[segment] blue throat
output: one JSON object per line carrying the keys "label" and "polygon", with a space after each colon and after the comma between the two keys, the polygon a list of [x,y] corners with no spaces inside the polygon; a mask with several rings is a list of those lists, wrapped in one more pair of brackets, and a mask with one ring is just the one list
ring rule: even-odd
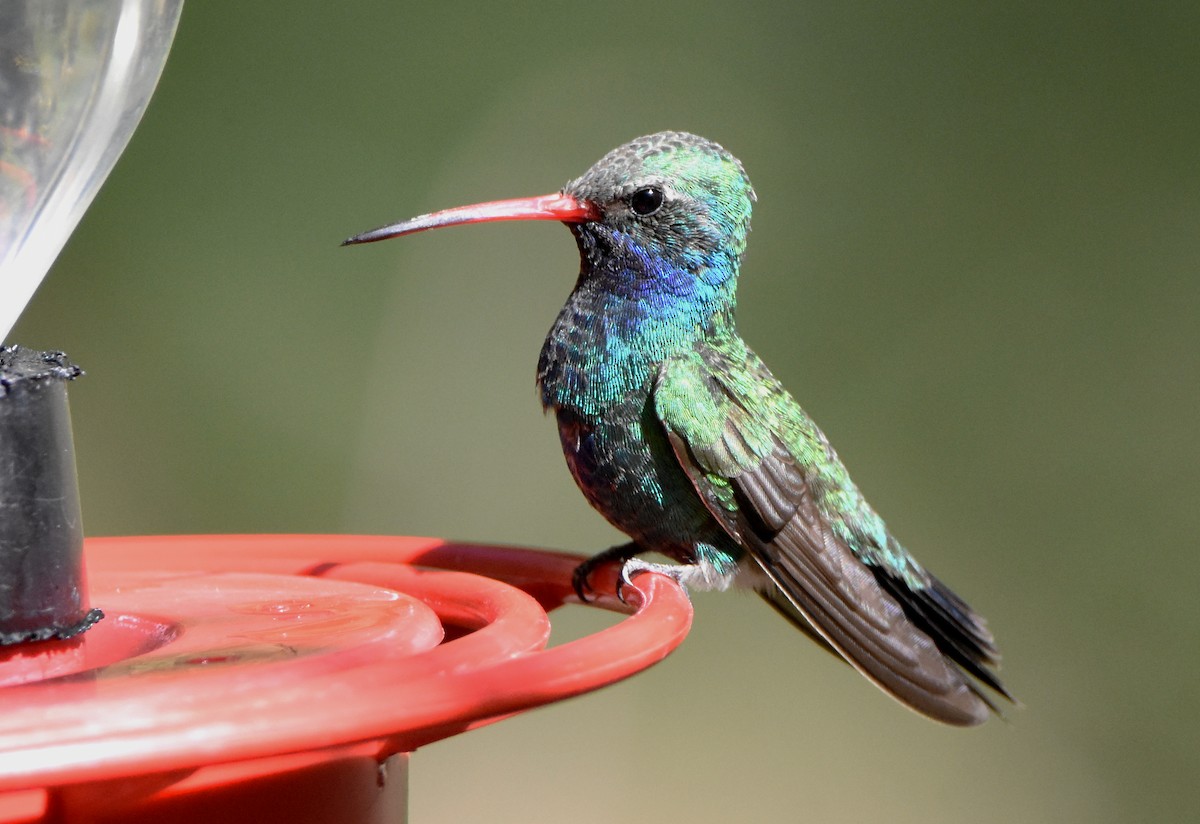
{"label": "blue throat", "polygon": [[576,286],[549,332],[539,359],[538,376],[543,406],[575,410],[589,416],[597,414],[635,393],[648,392],[660,362],[690,347],[717,327],[732,328],[737,262],[718,252],[696,260],[685,256],[679,263],[647,252],[626,234],[602,225],[572,228],[581,253],[581,271]]}

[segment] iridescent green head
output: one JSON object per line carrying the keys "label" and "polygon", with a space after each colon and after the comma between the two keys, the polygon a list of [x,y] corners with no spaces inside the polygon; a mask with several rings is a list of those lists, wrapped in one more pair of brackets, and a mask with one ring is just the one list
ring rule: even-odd
{"label": "iridescent green head", "polygon": [[637,265],[640,258],[647,257],[653,269],[662,267],[700,277],[710,284],[733,288],[738,264],[745,250],[755,192],[740,162],[717,143],[684,132],[663,132],[636,139],[608,153],[582,176],[566,185],[563,194],[594,205],[599,213],[599,219],[573,225],[587,264],[598,265],[597,255],[608,257],[610,262]]}

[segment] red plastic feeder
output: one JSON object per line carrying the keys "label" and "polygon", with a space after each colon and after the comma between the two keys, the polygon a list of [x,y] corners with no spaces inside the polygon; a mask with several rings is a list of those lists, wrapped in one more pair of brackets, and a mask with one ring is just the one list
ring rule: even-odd
{"label": "red plastic feeder", "polygon": [[569,579],[580,557],[520,549],[456,544],[426,538],[342,536],[182,536],[90,539],[85,548],[92,600],[108,617],[79,638],[9,648],[0,653],[0,822],[399,822],[407,816],[407,754],[421,745],[620,680],[661,660],[681,642],[690,627],[691,606],[683,590],[663,575],[639,575],[624,607],[608,591],[598,605],[634,613],[606,630],[548,649],[549,611],[575,599]]}

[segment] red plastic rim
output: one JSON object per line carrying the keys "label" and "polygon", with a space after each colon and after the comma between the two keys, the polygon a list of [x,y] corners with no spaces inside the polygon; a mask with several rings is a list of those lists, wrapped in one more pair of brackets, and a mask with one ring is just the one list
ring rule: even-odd
{"label": "red plastic rim", "polygon": [[[686,595],[670,578],[640,575],[627,597],[635,612],[613,627],[547,650],[550,626],[546,612],[575,599],[569,583],[577,556],[510,548],[456,544],[428,538],[359,536],[176,536],[91,539],[86,546],[92,601],[109,616],[78,641],[39,645],[0,661],[0,791],[156,773],[373,741],[381,758],[538,706],[614,683],[661,660],[683,640],[690,626],[691,608]],[[626,610],[609,592],[598,604]]]}

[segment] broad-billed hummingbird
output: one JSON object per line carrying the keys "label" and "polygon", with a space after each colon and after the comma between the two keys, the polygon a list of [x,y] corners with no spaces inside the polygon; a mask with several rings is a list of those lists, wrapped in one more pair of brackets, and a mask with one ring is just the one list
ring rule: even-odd
{"label": "broad-billed hummingbird", "polygon": [[[601,565],[620,564],[623,583],[643,569],[663,573],[694,589],[751,588],[798,628],[904,704],[936,720],[957,725],[979,724],[996,708],[984,687],[1011,699],[991,669],[1000,657],[985,620],[906,552],[864,498],[824,435],[738,334],[734,323],[737,278],[746,245],[755,193],[741,163],[718,144],[689,133],[667,132],[641,137],[615,149],[555,195],[478,204],[428,214],[351,237],[344,244],[365,243],[450,225],[501,220],[555,220],[568,225],[582,258],[578,280],[541,348],[537,377],[543,406],[554,411],[569,471],[592,506],[632,540],[581,563],[573,584],[586,601],[590,575]],[[637,557],[652,550],[678,563],[651,563]]]}

